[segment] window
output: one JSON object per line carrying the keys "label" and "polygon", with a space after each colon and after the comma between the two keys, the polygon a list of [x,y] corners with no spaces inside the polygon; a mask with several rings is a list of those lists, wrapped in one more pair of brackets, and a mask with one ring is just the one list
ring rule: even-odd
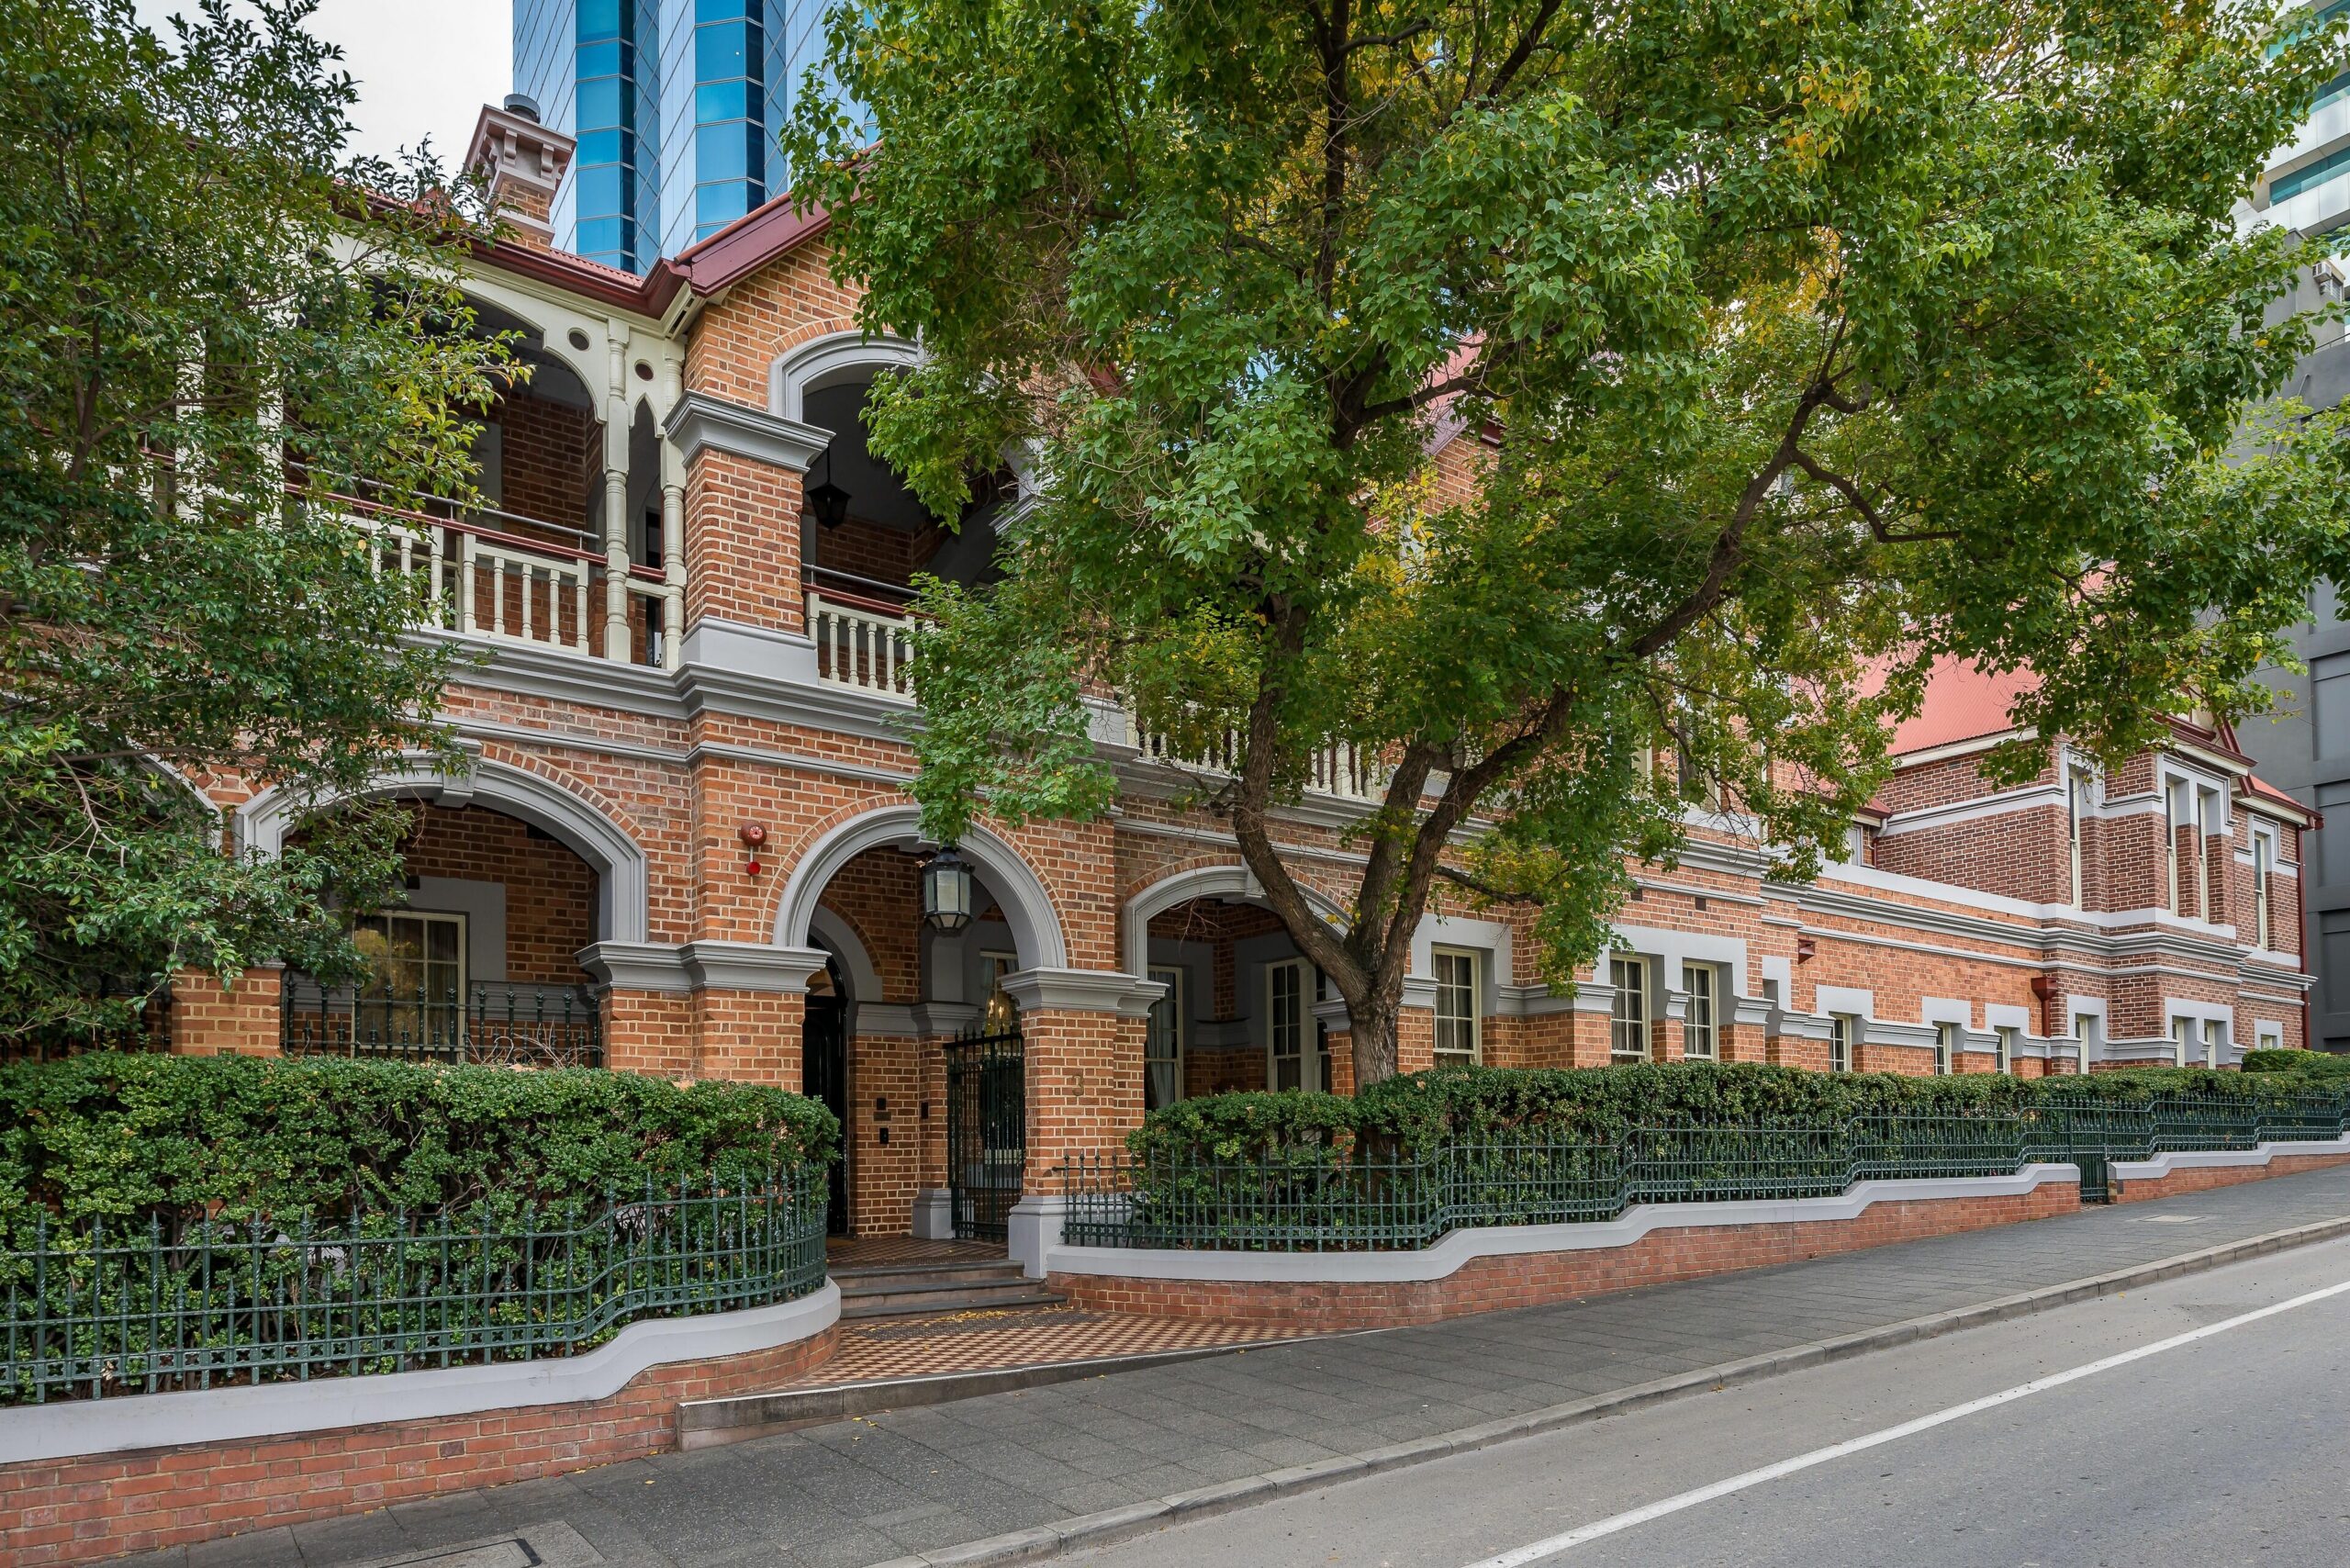
{"label": "window", "polygon": [[1954,1022],[1942,1022],[1937,1025],[1934,1049],[1934,1072],[1938,1075],[1948,1075],[1953,1071],[1961,1050],[1962,1025]]}
{"label": "window", "polygon": [[1184,973],[1180,968],[1149,968],[1147,978],[1166,987],[1163,993],[1152,1002],[1147,1020],[1146,1047],[1146,1110],[1158,1110],[1183,1097],[1182,1078],[1182,1037],[1184,1019]]}
{"label": "window", "polygon": [[2275,842],[2273,834],[2256,831],[2252,834],[2254,945],[2261,950],[2274,950],[2276,946],[2272,925],[2271,880],[2274,873]]}
{"label": "window", "polygon": [[1002,980],[1019,966],[1016,953],[983,950],[980,955],[982,980],[986,988],[983,1016],[986,1028],[991,1032],[1005,1032],[1017,1025],[1017,1005],[1002,988]]}
{"label": "window", "polygon": [[1305,966],[1303,960],[1292,959],[1267,966],[1268,1086],[1276,1091],[1305,1088]]}
{"label": "window", "polygon": [[2074,1015],[2073,1033],[2076,1042],[2080,1067],[2085,1073],[2098,1053],[2096,1047],[2100,1039],[2103,1024],[2102,1018],[2096,1014],[2081,1013]]}
{"label": "window", "polygon": [[1649,1054],[1647,1010],[1647,962],[1641,958],[1618,957],[1611,960],[1610,979],[1614,989],[1610,1027],[1610,1054],[1614,1060],[1645,1060]]}
{"label": "window", "polygon": [[2166,884],[2166,906],[2172,913],[2182,913],[2178,839],[2185,811],[2185,784],[2173,781],[2165,788],[2165,858]]}
{"label": "window", "polygon": [[2224,1048],[2227,1026],[2223,1020],[2207,1020],[2203,1025],[2204,1035],[2203,1066],[2215,1070],[2221,1066]]}
{"label": "window", "polygon": [[1717,1060],[1718,1051],[1718,972],[1709,965],[1684,964],[1684,1057],[1702,1060]]}
{"label": "window", "polygon": [[1431,955],[1436,981],[1434,1058],[1437,1066],[1461,1066],[1475,1063],[1479,1051],[1478,962],[1475,953],[1436,948]]}
{"label": "window", "polygon": [[1995,1070],[2000,1072],[2013,1072],[2017,1065],[2021,1032],[2016,1025],[2001,1025],[1994,1028],[1995,1052]]}
{"label": "window", "polygon": [[2198,792],[2197,835],[2195,847],[2198,893],[2198,916],[2208,922],[2214,918],[2213,882],[2211,872],[2212,848],[2210,838],[2221,833],[2220,795],[2215,790],[2204,789]]}
{"label": "window", "polygon": [[2075,908],[2086,907],[2085,841],[2085,823],[2092,806],[2092,778],[2088,768],[2076,765],[2068,768],[2068,845],[2070,877],[2070,902]]}
{"label": "window", "polygon": [[2174,1066],[2183,1068],[2188,1064],[2190,1050],[2195,1034],[2195,1022],[2188,1017],[2174,1018],[2172,1028],[2174,1047]]}
{"label": "window", "polygon": [[1854,1070],[1855,1048],[1859,1034],[1858,1016],[1847,1014],[1836,1014],[1830,1015],[1830,1031],[1829,1046],[1829,1070],[1832,1072],[1847,1072]]}
{"label": "window", "polygon": [[462,1026],[465,999],[466,920],[462,914],[394,911],[355,921],[353,941],[369,964],[369,975],[355,990],[357,1012],[368,1025],[404,1039],[453,1038]]}

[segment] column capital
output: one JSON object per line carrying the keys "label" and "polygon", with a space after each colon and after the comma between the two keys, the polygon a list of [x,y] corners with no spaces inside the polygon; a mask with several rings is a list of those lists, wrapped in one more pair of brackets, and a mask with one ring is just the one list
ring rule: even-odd
{"label": "column capital", "polygon": [[1002,979],[1002,988],[1023,1011],[1113,1013],[1125,1017],[1143,1017],[1166,989],[1163,982],[1152,981],[1121,971],[1100,971],[1069,969],[1035,968],[1012,972]]}

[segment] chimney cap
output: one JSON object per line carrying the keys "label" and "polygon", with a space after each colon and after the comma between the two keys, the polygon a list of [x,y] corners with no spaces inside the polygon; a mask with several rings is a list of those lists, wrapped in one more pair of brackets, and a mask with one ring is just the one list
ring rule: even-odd
{"label": "chimney cap", "polygon": [[503,101],[502,107],[509,113],[534,123],[543,123],[542,112],[537,102],[529,95],[519,92],[508,95]]}

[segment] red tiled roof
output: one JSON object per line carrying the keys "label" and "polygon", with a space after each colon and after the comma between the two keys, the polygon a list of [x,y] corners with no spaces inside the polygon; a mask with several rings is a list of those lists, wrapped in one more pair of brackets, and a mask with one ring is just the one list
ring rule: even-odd
{"label": "red tiled roof", "polygon": [[1937,746],[1998,734],[2014,727],[2009,715],[2014,700],[2038,687],[2038,678],[2027,669],[1998,675],[1985,671],[1974,664],[1948,657],[1937,660],[1929,674],[1923,700],[1918,714],[1897,726],[1889,749],[1896,756]]}
{"label": "red tiled roof", "polygon": [[563,252],[509,243],[477,246],[476,254],[484,263],[542,281],[643,315],[657,316],[665,312],[682,286],[704,296],[717,292],[819,234],[829,226],[829,216],[822,208],[799,210],[785,195],[777,197],[671,258],[662,259],[643,277]]}

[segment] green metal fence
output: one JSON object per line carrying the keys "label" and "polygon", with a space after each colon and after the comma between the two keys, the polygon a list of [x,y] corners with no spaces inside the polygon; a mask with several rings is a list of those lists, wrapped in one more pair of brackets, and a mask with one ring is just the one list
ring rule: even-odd
{"label": "green metal fence", "polygon": [[604,1062],[600,1011],[587,988],[509,983],[480,983],[440,996],[364,997],[288,975],[282,985],[280,1049],[287,1056],[324,1055],[445,1063],[469,1063],[543,1068],[600,1067]]}
{"label": "green metal fence", "polygon": [[552,1210],[522,1207],[497,1223],[414,1219],[399,1213],[362,1215],[332,1227],[212,1221],[129,1228],[36,1226],[29,1249],[0,1252],[0,1406],[565,1356],[592,1347],[633,1319],[698,1315],[768,1305],[810,1294],[824,1282],[825,1173],[811,1165],[736,1187],[691,1184]]}
{"label": "green metal fence", "polygon": [[1141,1161],[1081,1157],[1063,1166],[1063,1239],[1079,1246],[1295,1251],[1424,1249],[1457,1228],[1607,1221],[1639,1204],[1836,1196],[1862,1181],[2009,1175],[2034,1162],[2074,1162],[2082,1168],[2084,1197],[2102,1198],[2109,1161],[2148,1159],[2160,1152],[2251,1148],[2262,1143],[2339,1139],[2348,1129],[2344,1098],[2319,1092],[2264,1099],[2187,1096],[2136,1103],[2094,1098],[2042,1101],[2024,1109],[1925,1114],[1870,1114],[1833,1123],[1635,1126],[1610,1138],[1524,1131],[1389,1157],[1348,1148],[1312,1147],[1233,1163],[1175,1155]]}

